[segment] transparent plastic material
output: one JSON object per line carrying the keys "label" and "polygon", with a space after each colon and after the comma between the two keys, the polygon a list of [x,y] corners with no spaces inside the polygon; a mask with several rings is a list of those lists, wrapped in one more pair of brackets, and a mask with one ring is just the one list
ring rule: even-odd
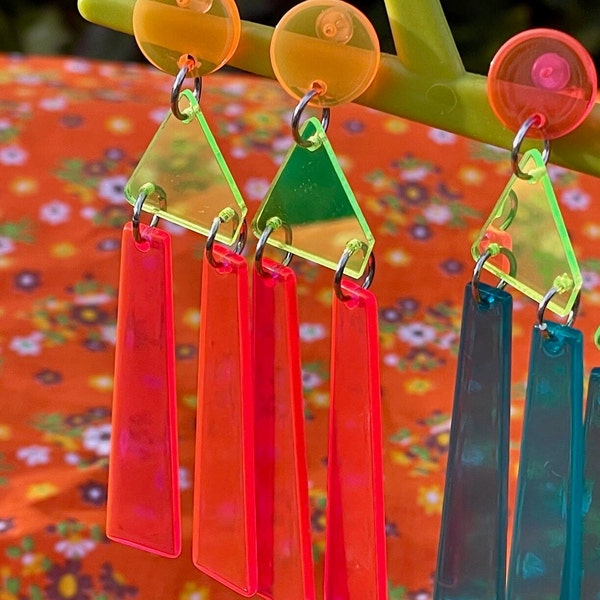
{"label": "transparent plastic material", "polygon": [[434,600],[500,600],[504,599],[506,564],[508,464],[510,412],[512,309],[512,297],[505,292],[479,283],[480,303],[473,298],[472,284],[468,284],[465,290],[457,371],[438,558],[435,583]]}
{"label": "transparent plastic material", "polygon": [[572,600],[586,597],[580,595],[581,573],[581,543],[583,488],[583,430],[582,415],[583,393],[582,334],[577,330],[548,321],[546,332],[534,327],[532,339],[518,480],[515,519],[508,582],[507,599],[512,600],[532,600],[549,599]]}
{"label": "transparent plastic material", "polygon": [[362,252],[355,252],[348,261],[345,273],[358,279],[365,269],[374,244],[374,238],[363,215],[322,126],[317,118],[309,118],[301,129],[302,139],[314,141],[313,146],[307,148],[294,144],[272,183],[252,223],[252,229],[258,238],[271,217],[277,217],[283,224],[269,238],[267,243],[332,269],[336,269],[343,249],[350,240],[356,240],[361,244]]}
{"label": "transparent plastic material", "polygon": [[203,262],[199,351],[198,394],[195,465],[192,558],[197,568],[244,596],[256,594],[257,580],[254,445],[254,415],[249,314],[248,271],[245,259],[221,245],[213,244],[213,257],[221,266],[217,268],[211,266],[205,254]]}
{"label": "transparent plastic material", "polygon": [[170,237],[165,232],[140,224],[141,243],[135,242],[130,222],[123,229],[116,341],[111,446],[108,489],[106,534],[110,539],[163,556],[176,557],[181,551],[180,504],[179,497],[174,332]]}
{"label": "transparent plastic material", "polygon": [[582,555],[582,576],[581,599],[597,598],[600,590],[600,500],[599,496],[600,464],[600,368],[595,368],[590,372],[585,419],[585,466],[584,470],[585,482]]}
{"label": "transparent plastic material", "polygon": [[329,600],[382,600],[387,599],[387,588],[382,456],[381,403],[379,369],[378,322],[376,298],[371,292],[344,278],[341,284],[342,292],[350,299],[341,301],[334,293],[332,313],[331,387],[328,460],[324,599]]}
{"label": "transparent plastic material", "polygon": [[525,153],[520,162],[521,170],[531,175],[531,179],[525,180],[513,175],[471,248],[473,259],[478,260],[490,243],[499,243],[507,252],[512,253],[516,262],[516,274],[510,275],[507,271],[508,264],[503,253],[486,261],[484,268],[537,302],[541,301],[545,294],[560,280],[561,292],[553,297],[548,306],[549,310],[561,316],[567,316],[573,306],[582,285],[582,276],[561,213],[548,172],[538,150],[534,149]]}
{"label": "transparent plastic material", "polygon": [[247,209],[240,192],[192,92],[185,89],[180,96],[180,103],[189,117],[187,121],[180,121],[169,112],[143,155],[125,187],[125,194],[128,202],[134,205],[143,186],[151,182],[157,190],[144,201],[143,210],[156,214],[162,218],[207,236],[215,218],[225,209],[233,210],[236,217],[219,227],[216,240],[231,245],[238,238]]}
{"label": "transparent plastic material", "polygon": [[379,66],[380,54],[378,37],[371,23],[357,8],[340,0],[307,0],[300,3],[285,14],[274,30],[270,48],[271,63],[278,81],[291,96],[300,99],[311,89],[316,86],[324,90],[310,101],[312,105],[331,106],[352,101],[367,89],[373,80]]}
{"label": "transparent plastic material", "polygon": [[532,29],[516,35],[503,45],[492,60],[488,75],[487,89],[491,106],[498,117],[510,130],[517,131],[530,116],[539,115],[543,121],[539,128],[531,128],[527,134],[533,137],[552,139],[563,136],[577,127],[591,111],[596,98],[597,78],[593,60],[584,47],[576,40],[563,32],[547,29]]}
{"label": "transparent plastic material", "polygon": [[253,354],[254,375],[258,567],[258,595],[271,600],[315,600],[315,588],[313,574],[307,470],[304,433],[304,416],[295,275],[291,269],[263,257],[262,264],[264,276],[255,268],[253,272]]}
{"label": "transparent plastic material", "polygon": [[174,75],[180,70],[179,60],[182,55],[191,55],[195,61],[195,67],[189,72],[188,77],[199,77],[215,71],[225,64],[236,50],[241,35],[241,22],[235,0],[136,0],[133,10],[133,31],[139,47],[149,62],[161,70]]}

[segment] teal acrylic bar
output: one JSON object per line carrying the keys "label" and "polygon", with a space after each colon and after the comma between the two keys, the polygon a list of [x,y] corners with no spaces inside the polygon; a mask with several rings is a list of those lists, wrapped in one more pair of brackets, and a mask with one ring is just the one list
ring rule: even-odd
{"label": "teal acrylic bar", "polygon": [[542,331],[537,327],[533,329],[517,492],[516,512],[508,584],[507,600],[575,600],[580,598],[593,599],[580,595],[581,581],[582,504],[583,498],[583,429],[582,414],[583,392],[582,337],[581,331],[547,321],[547,331]]}
{"label": "teal acrylic bar", "polygon": [[465,288],[458,366],[455,390],[442,522],[434,596],[434,600],[503,600],[505,587],[509,427],[511,369],[512,297],[505,292],[479,283],[480,303],[473,298],[471,283]]}

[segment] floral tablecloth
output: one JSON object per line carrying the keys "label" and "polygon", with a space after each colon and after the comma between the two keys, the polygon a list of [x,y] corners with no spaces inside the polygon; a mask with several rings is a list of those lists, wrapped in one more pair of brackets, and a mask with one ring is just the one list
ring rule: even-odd
{"label": "floral tablecloth", "polygon": [[[145,67],[80,60],[2,56],[0,66],[0,599],[109,600],[122,598],[196,600],[232,599],[239,597],[195,570],[190,559],[191,497],[200,273],[203,238],[164,222],[173,239],[182,502],[185,552],[176,561],[158,557],[108,541],[104,533],[120,234],[132,211],[123,196],[123,186],[167,109],[171,78]],[[378,271],[373,287],[380,309],[386,511],[390,599],[430,599],[440,517],[463,288],[473,272],[469,246],[510,176],[508,152],[350,104],[333,110],[329,136],[377,240]],[[201,105],[253,214],[291,143],[288,121],[294,102],[274,82],[231,73],[206,77]],[[322,581],[327,430],[331,271],[297,259],[292,263],[298,275],[312,526],[317,580]],[[596,204],[600,185],[596,179],[552,167],[552,178],[584,275],[584,296],[577,324],[586,334],[586,368],[600,363],[591,335],[600,321],[600,211]],[[530,331],[537,307],[515,292],[512,428],[513,458],[518,453]]]}

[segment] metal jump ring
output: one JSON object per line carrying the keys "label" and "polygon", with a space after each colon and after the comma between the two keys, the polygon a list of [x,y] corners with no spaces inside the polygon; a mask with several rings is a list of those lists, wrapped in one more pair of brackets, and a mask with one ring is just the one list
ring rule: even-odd
{"label": "metal jump ring", "polygon": [[[140,232],[140,226],[142,209],[143,205],[150,193],[147,186],[142,186],[133,208],[133,212],[131,220],[132,224],[132,231],[134,239],[137,243],[141,243],[143,239]],[[160,219],[158,215],[154,214],[149,227],[156,227]]]}
{"label": "metal jump ring", "polygon": [[[300,119],[305,108],[314,97],[320,93],[317,88],[312,88],[306,93],[295,108],[292,117],[291,124],[293,137],[295,142],[302,147],[307,148],[312,146],[311,142],[302,138],[299,131],[299,125]],[[330,119],[330,111],[329,107],[322,108],[321,124],[324,130],[327,131]]]}
{"label": "metal jump ring", "polygon": [[[523,172],[520,168],[519,161],[520,150],[522,143],[531,127],[541,125],[541,118],[537,113],[527,118],[518,131],[513,141],[511,152],[511,161],[514,174],[521,179],[525,180],[529,180],[533,177],[528,173]],[[542,159],[546,165],[550,157],[551,147],[550,140],[545,138],[543,142],[543,148]]]}
{"label": "metal jump ring", "polygon": [[[262,260],[269,236],[277,229],[267,222],[266,226],[263,230],[259,239],[256,247],[254,264],[257,271],[260,276],[265,277],[270,275],[263,269]],[[284,227],[286,235],[286,244],[291,245],[291,229],[287,224],[279,225]],[[282,266],[288,266],[293,258],[293,254],[288,251],[281,262]]]}
{"label": "metal jump ring", "polygon": [[[174,116],[180,121],[184,121],[188,118],[185,113],[181,112],[179,105],[179,98],[182,88],[183,83],[190,70],[190,65],[186,62],[179,70],[176,76],[172,87],[170,99],[171,111]],[[202,79],[199,77],[194,77],[194,96],[199,104],[202,88]]]}
{"label": "metal jump ring", "polygon": [[[544,320],[544,314],[550,302],[555,295],[559,293],[559,289],[554,285],[545,295],[539,303],[537,313],[537,322],[535,326],[540,330],[547,333],[547,325]],[[578,314],[580,303],[581,293],[578,293],[572,308],[564,325],[571,327],[575,321]]]}
{"label": "metal jump ring", "polygon": [[[208,262],[212,267],[217,268],[224,266],[223,262],[217,261],[214,257],[213,248],[217,233],[220,226],[223,221],[221,217],[217,216],[213,221],[205,245],[205,250]],[[233,250],[236,254],[241,254],[245,246],[247,239],[247,222],[244,220],[241,227],[240,234]]]}
{"label": "metal jump ring", "polygon": [[[342,280],[345,268],[350,258],[355,251],[355,248],[349,247],[347,246],[344,250],[336,269],[334,277],[334,290],[338,299],[345,302],[352,299],[350,295],[345,294],[342,289]],[[368,289],[372,283],[375,273],[376,268],[375,255],[371,253],[368,260],[367,267],[367,272],[361,285],[363,289]]]}
{"label": "metal jump ring", "polygon": [[[474,267],[471,284],[472,298],[479,304],[483,304],[481,296],[479,292],[479,285],[481,273],[484,265],[487,260],[495,256],[490,248],[488,247],[483,254],[481,254]],[[509,274],[512,278],[516,275],[517,269],[516,259],[513,253],[506,248],[500,247],[499,252],[508,258],[510,265],[510,270]],[[501,290],[505,288],[508,282],[501,280],[496,287]]]}

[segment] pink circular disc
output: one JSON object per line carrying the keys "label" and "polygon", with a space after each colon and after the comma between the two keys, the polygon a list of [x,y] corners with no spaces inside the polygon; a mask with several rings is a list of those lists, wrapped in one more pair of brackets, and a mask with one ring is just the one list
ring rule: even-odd
{"label": "pink circular disc", "polygon": [[505,43],[496,54],[491,63],[488,75],[487,89],[489,102],[496,115],[507,127],[516,132],[530,116],[539,115],[542,125],[538,128],[531,128],[527,134],[533,137],[552,139],[560,137],[576,128],[586,117],[594,105],[597,89],[597,76],[592,58],[579,42],[567,34],[552,29],[533,29],[516,35]]}

